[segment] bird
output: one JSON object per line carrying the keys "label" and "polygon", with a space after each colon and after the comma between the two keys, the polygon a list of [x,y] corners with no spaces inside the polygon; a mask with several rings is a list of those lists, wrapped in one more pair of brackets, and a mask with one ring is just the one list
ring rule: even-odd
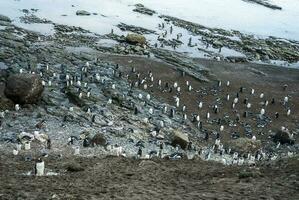
{"label": "bird", "polygon": [[287,115],[288,117],[291,113],[291,109],[288,109],[287,111]]}
{"label": "bird", "polygon": [[207,112],[206,117],[208,120],[210,118],[210,114],[211,113]]}
{"label": "bird", "polygon": [[251,103],[247,103],[246,107],[249,109],[250,107],[251,109]]}
{"label": "bird", "polygon": [[238,103],[238,98],[237,97],[235,98],[234,99],[233,103],[236,104]]}
{"label": "bird", "polygon": [[220,127],[220,131],[221,133],[224,129],[224,126],[222,124]]}
{"label": "bird", "polygon": [[74,155],[79,155],[80,153],[80,149],[78,145],[77,147],[75,147]]}
{"label": "bird", "polygon": [[263,107],[260,112],[261,115],[264,115],[265,113],[265,109]]}
{"label": "bird", "polygon": [[253,142],[254,141],[256,141],[256,136],[254,134],[252,137]]}
{"label": "bird", "polygon": [[138,95],[139,100],[140,99],[144,98],[143,97],[143,96],[140,92]]}
{"label": "bird", "polygon": [[15,149],[13,149],[13,155],[16,155],[14,156],[18,155],[19,151]]}
{"label": "bird", "polygon": [[231,95],[227,94],[226,99],[228,102],[230,100],[230,96]]}
{"label": "bird", "polygon": [[284,98],[284,104],[288,103],[288,99],[289,100],[287,96],[285,97]]}
{"label": "bird", "polygon": [[203,102],[199,102],[199,103],[198,107],[201,108],[203,107]]}
{"label": "bird", "polygon": [[226,86],[229,87],[230,85],[230,81],[227,81]]}
{"label": "bird", "polygon": [[255,91],[252,87],[251,92],[252,96],[255,92]]}
{"label": "bird", "polygon": [[260,98],[263,98],[264,97],[264,93],[261,93],[260,96]]}
{"label": "bird", "polygon": [[15,104],[15,110],[18,111],[20,110],[20,105],[19,104]]}
{"label": "bird", "polygon": [[45,171],[45,165],[44,161],[40,158],[39,157],[36,161],[35,166],[35,175],[38,176],[43,176]]}

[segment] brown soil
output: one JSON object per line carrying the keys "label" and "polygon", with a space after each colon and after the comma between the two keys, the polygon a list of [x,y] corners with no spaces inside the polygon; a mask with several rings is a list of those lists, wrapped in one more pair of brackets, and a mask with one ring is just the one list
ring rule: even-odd
{"label": "brown soil", "polygon": [[[198,160],[182,160],[178,161],[162,160],[135,160],[113,157],[101,158],[67,157],[60,159],[52,155],[45,160],[46,168],[61,174],[57,176],[47,176],[39,177],[24,175],[21,174],[32,170],[34,163],[29,161],[24,161],[22,157],[2,154],[0,157],[0,199],[118,199],[275,199],[279,200],[283,199],[294,200],[299,198],[299,173],[298,169],[299,159],[286,160],[253,168],[245,167],[226,167],[220,164]],[[85,170],[76,172],[65,171],[67,166],[74,162]]]}

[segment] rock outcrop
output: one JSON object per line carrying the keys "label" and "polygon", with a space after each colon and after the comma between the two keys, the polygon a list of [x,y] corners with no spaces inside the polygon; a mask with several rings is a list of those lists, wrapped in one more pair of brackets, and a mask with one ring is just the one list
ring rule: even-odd
{"label": "rock outcrop", "polygon": [[146,39],[143,35],[132,33],[133,34],[128,34],[125,39],[126,39],[127,42],[131,44],[138,44],[142,45],[146,43]]}
{"label": "rock outcrop", "polygon": [[28,74],[14,74],[16,75],[12,75],[7,79],[6,86],[4,92],[5,96],[10,99],[15,103],[22,104],[32,104],[37,103],[41,96],[44,89],[42,83],[42,81],[38,75]]}

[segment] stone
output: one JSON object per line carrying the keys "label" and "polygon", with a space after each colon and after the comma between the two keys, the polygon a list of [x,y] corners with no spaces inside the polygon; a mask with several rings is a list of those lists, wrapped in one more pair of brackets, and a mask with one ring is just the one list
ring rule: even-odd
{"label": "stone", "polygon": [[84,169],[80,164],[73,162],[69,162],[71,163],[67,163],[65,166],[66,170],[70,172],[75,172],[84,171]]}
{"label": "stone", "polygon": [[128,43],[133,44],[138,44],[142,45],[146,43],[146,39],[143,35],[132,33],[130,35],[130,33],[125,37],[127,38],[125,38]]}
{"label": "stone", "polygon": [[180,145],[180,146],[182,149],[186,149],[187,145],[189,144],[189,140],[188,135],[185,134],[181,132],[176,130],[176,131],[173,132],[173,137],[171,145],[173,146]]}
{"label": "stone", "polygon": [[83,10],[78,10],[77,12],[76,10],[76,15],[81,16],[88,16],[92,14],[87,11]]}
{"label": "stone", "polygon": [[253,140],[248,138],[242,137],[239,138],[234,140],[228,141],[228,145],[231,149],[240,153],[253,152],[254,152],[261,148],[261,141],[259,140]]}
{"label": "stone", "polygon": [[96,133],[92,139],[91,140],[91,144],[93,145],[97,145],[104,146],[108,143],[107,142],[105,138],[102,134],[98,133],[97,134]]}
{"label": "stone", "polygon": [[38,75],[28,74],[17,74],[9,76],[7,80],[6,85],[4,92],[5,96],[10,99],[15,103],[22,104],[32,104],[37,103],[40,98],[41,98],[43,90],[44,90],[42,83],[42,81]]}
{"label": "stone", "polygon": [[280,142],[278,143],[285,144],[294,144],[294,140],[291,136],[291,135],[288,130],[281,130],[277,131],[275,135],[273,137],[273,141],[277,143]]}
{"label": "stone", "polygon": [[11,22],[11,19],[8,17],[0,14],[0,21]]}

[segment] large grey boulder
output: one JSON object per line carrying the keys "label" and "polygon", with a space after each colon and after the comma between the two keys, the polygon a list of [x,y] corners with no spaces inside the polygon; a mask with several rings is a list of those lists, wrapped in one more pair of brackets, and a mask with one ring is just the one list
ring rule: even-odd
{"label": "large grey boulder", "polygon": [[41,96],[44,89],[42,83],[42,81],[38,75],[28,74],[17,74],[9,76],[7,80],[6,85],[4,92],[5,96],[10,99],[15,103],[22,104],[32,104],[37,103]]}

